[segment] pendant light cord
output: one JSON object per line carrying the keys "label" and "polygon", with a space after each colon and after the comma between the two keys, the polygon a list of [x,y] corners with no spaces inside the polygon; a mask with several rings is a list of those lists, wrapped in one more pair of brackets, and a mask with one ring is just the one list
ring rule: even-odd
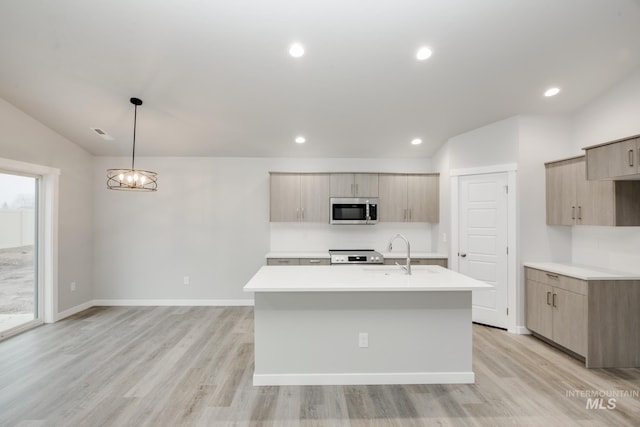
{"label": "pendant light cord", "polygon": [[135,149],[136,135],[137,115],[137,109],[138,105],[134,105],[134,121],[133,142],[132,163],[132,168],[130,169],[135,170]]}

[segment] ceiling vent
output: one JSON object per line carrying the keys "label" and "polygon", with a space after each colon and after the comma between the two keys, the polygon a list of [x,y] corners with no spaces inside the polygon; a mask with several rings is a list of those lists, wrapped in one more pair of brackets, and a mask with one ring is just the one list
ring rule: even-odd
{"label": "ceiling vent", "polygon": [[101,128],[89,128],[105,140],[109,141],[113,141],[115,139],[114,138]]}

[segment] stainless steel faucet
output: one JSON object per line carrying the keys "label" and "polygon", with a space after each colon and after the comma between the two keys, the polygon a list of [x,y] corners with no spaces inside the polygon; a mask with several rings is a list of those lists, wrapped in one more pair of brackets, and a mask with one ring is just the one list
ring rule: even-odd
{"label": "stainless steel faucet", "polygon": [[395,239],[400,238],[405,241],[407,250],[406,265],[401,265],[397,262],[396,261],[396,265],[400,266],[405,271],[407,275],[411,275],[410,252],[410,245],[409,241],[406,237],[401,234],[397,234],[392,238],[391,239],[388,244],[388,251],[391,252],[392,250],[392,245]]}

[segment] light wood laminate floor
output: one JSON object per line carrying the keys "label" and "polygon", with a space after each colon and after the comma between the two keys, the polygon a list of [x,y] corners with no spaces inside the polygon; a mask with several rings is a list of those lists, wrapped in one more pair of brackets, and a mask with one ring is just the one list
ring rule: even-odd
{"label": "light wood laminate floor", "polygon": [[[640,426],[640,369],[585,369],[583,364],[530,336],[516,335],[474,324],[474,366],[476,385],[461,385],[253,387],[253,310],[249,307],[95,307],[58,323],[43,326],[0,342],[0,426],[246,426],[584,426]],[[613,409],[588,409],[586,396],[571,395],[581,390],[590,393],[620,393]]]}

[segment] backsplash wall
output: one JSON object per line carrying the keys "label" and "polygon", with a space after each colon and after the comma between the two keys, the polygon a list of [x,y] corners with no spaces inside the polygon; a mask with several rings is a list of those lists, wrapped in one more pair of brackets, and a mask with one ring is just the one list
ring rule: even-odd
{"label": "backsplash wall", "polygon": [[[329,249],[373,249],[385,252],[390,239],[398,233],[403,234],[410,242],[412,252],[432,252],[432,224],[418,223],[379,223],[375,225],[339,225],[304,223],[271,223],[270,252],[288,252],[311,251],[325,252]],[[403,242],[397,242],[394,251],[404,253],[405,249]]]}
{"label": "backsplash wall", "polygon": [[573,262],[580,264],[631,273],[640,274],[640,227],[606,227],[584,226],[574,226],[572,234],[572,246]]}

